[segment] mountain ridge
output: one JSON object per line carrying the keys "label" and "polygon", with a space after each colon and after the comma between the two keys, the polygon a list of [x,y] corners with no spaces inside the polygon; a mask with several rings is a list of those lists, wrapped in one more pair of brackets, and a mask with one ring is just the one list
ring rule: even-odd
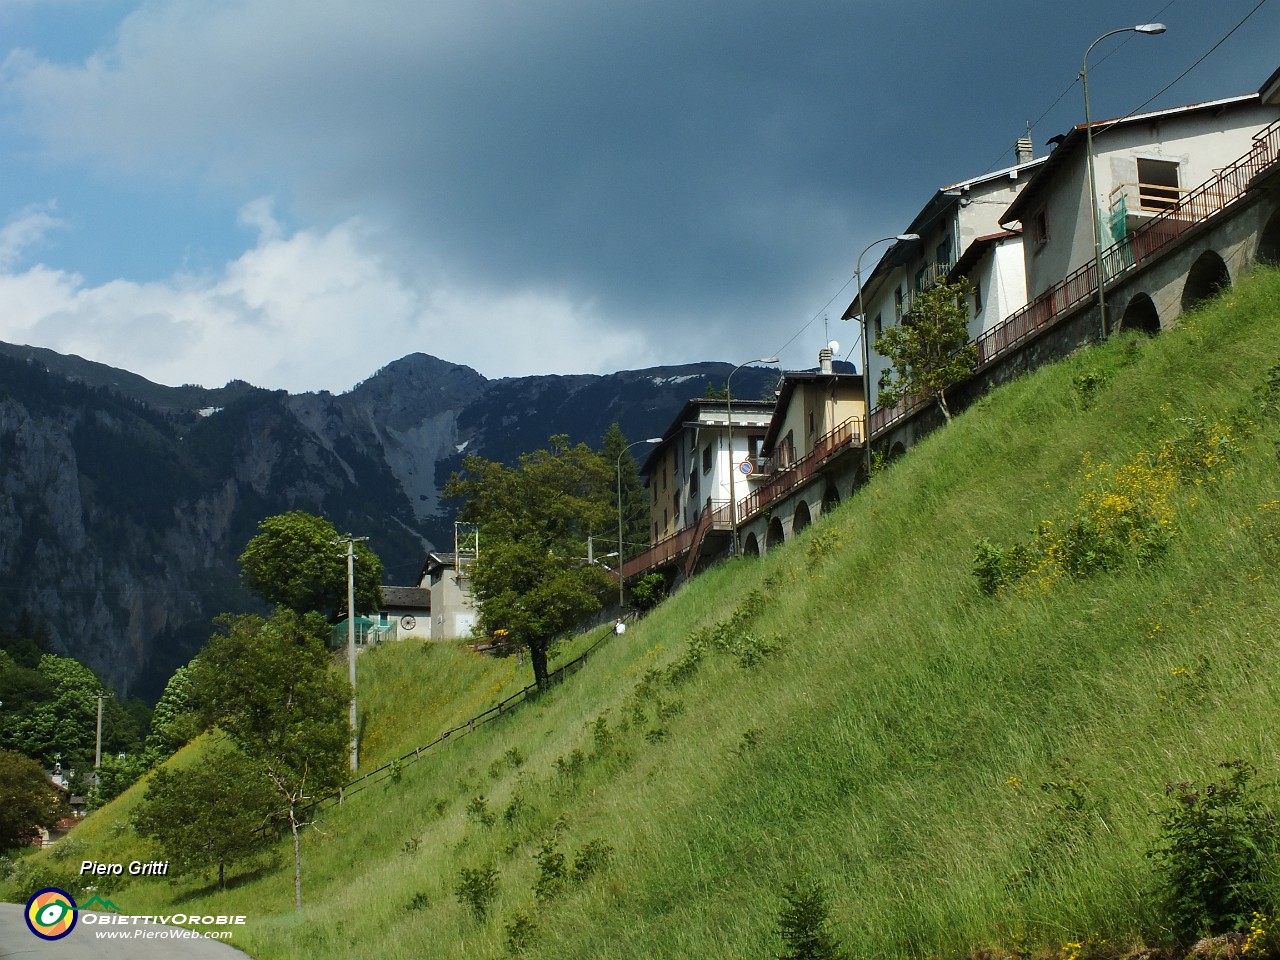
{"label": "mountain ridge", "polygon": [[[719,361],[606,373],[488,379],[474,369],[422,352],[392,361],[345,393],[272,391],[236,379],[219,388],[160,385],[124,370],[42,348],[0,343],[0,563],[0,622],[13,622],[24,609],[46,623],[56,649],[91,665],[121,693],[156,697],[168,676],[205,642],[218,612],[258,608],[256,600],[239,585],[237,557],[262,518],[294,508],[325,515],[341,529],[370,538],[385,562],[387,583],[414,583],[427,549],[452,542],[452,517],[439,492],[468,452],[508,463],[560,433],[596,447],[614,420],[629,438],[660,434],[686,400],[725,380],[734,367]],[[776,371],[748,367],[735,380],[743,394],[758,395],[776,385]]]}

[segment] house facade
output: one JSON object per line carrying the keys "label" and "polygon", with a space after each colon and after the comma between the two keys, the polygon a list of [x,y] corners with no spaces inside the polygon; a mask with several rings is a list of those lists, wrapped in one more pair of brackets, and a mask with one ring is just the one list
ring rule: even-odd
{"label": "house facade", "polygon": [[[1280,114],[1260,93],[1230,98],[1093,123],[1092,136],[1101,247],[1108,248],[1164,212],[1176,209],[1183,197],[1250,150],[1255,135]],[[1000,218],[1003,225],[1022,228],[1027,297],[1033,300],[1095,257],[1088,170],[1088,131],[1082,123],[1066,135]]]}
{"label": "house facade", "polygon": [[875,344],[886,329],[901,322],[917,294],[940,282],[968,279],[971,286],[969,331],[974,338],[1027,301],[1020,232],[1000,226],[1003,214],[1047,158],[1032,158],[1030,141],[1021,139],[1016,148],[1016,165],[939,188],[902,233],[918,235],[919,240],[899,241],[888,249],[862,284],[860,300],[856,297],[842,316],[848,320],[859,316],[861,306],[866,312],[860,321],[868,352],[867,365],[872,404],[876,402],[881,380],[892,369],[889,361],[875,350]]}
{"label": "house facade", "polygon": [[475,555],[464,553],[433,553],[428,554],[421,573],[420,586],[430,593],[430,640],[466,639],[470,637],[479,617],[467,570]]}
{"label": "house facade", "polygon": [[[687,402],[639,469],[650,491],[650,533],[655,544],[697,523],[704,510],[727,505],[730,499],[730,471],[749,463],[750,473],[737,472],[732,483],[733,492],[740,501],[758,480],[764,440],[775,408],[774,401],[695,399]],[[730,445],[730,418],[732,418],[732,449]]]}

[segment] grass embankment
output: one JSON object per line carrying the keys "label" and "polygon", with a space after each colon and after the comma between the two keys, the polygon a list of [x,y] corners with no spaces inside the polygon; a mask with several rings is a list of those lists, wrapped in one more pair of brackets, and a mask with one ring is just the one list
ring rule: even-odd
{"label": "grass embankment", "polygon": [[[913,450],[832,514],[762,560],[721,565],[698,578],[551,694],[432,754],[326,815],[305,840],[304,909],[294,913],[289,869],[264,870],[220,894],[201,884],[146,881],[115,889],[113,899],[134,914],[170,906],[250,917],[235,943],[259,958],[471,958],[504,954],[514,928],[537,957],[734,958],[777,955],[776,922],[788,879],[816,880],[826,886],[837,938],[856,957],[963,956],[987,945],[1062,957],[1066,942],[1157,943],[1168,937],[1149,859],[1170,782],[1215,779],[1220,761],[1242,756],[1268,781],[1280,778],[1276,564],[1280,554],[1279,417],[1250,398],[1279,360],[1280,274],[1262,270],[1155,341],[1113,340],[995,392]],[[392,758],[525,682],[508,662],[404,644],[362,659],[370,765]],[[129,795],[77,831],[95,859],[147,858],[123,823]],[[972,570],[976,541],[1025,547],[998,595],[984,595]],[[1089,551],[1081,530],[1135,545],[1087,562],[1108,566],[1080,579],[1059,572]],[[465,870],[478,891],[488,868],[497,876],[482,919],[456,895]],[[555,854],[564,854],[566,877],[554,888]]]}

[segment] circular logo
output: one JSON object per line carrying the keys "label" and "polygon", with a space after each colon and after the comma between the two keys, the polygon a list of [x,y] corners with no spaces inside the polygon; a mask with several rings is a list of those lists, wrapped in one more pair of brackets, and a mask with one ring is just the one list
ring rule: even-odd
{"label": "circular logo", "polygon": [[71,895],[61,889],[49,887],[36,892],[27,903],[25,915],[26,924],[33,934],[44,940],[58,940],[68,935],[75,926],[77,919],[77,906]]}

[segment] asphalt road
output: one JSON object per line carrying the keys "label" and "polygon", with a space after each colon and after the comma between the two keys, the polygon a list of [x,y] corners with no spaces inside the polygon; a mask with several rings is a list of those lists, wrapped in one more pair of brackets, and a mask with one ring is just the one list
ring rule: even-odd
{"label": "asphalt road", "polygon": [[[25,907],[19,904],[0,903],[0,960],[19,958],[23,960],[246,960],[246,955],[227,943],[202,937],[188,939],[183,928],[155,925],[136,926],[120,925],[102,926],[85,922],[86,912],[82,911],[76,925],[66,937],[55,941],[45,941],[33,935],[27,927],[24,917]],[[130,939],[109,939],[96,936],[101,931],[128,932]],[[134,938],[134,932],[152,935]],[[180,930],[181,939],[171,936]]]}

